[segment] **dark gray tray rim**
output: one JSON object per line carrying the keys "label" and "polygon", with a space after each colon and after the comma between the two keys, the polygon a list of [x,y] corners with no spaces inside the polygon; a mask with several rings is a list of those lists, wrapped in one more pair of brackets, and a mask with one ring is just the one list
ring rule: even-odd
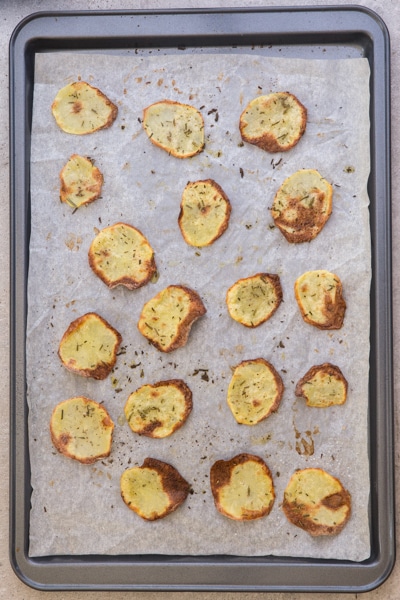
{"label": "dark gray tray rim", "polygon": [[[40,590],[233,591],[276,591],[365,592],[380,586],[390,574],[395,562],[392,323],[390,118],[390,41],[386,26],[377,14],[362,6],[341,6],[223,9],[40,12],[28,16],[15,29],[10,41],[9,65],[10,73],[10,209],[11,255],[10,296],[11,314],[10,353],[10,562],[17,576],[27,585]],[[25,340],[27,305],[26,287],[29,259],[30,213],[30,132],[32,103],[34,54],[42,51],[150,48],[185,49],[207,47],[211,50],[254,45],[288,48],[316,48],[316,56],[323,46],[339,53],[343,48],[357,49],[370,60],[371,72],[371,173],[369,184],[373,271],[371,291],[371,352],[369,385],[371,482],[371,557],[362,563],[334,560],[299,559],[289,557],[191,556],[52,556],[34,559],[28,556],[30,495],[30,473],[27,420],[25,361]]]}

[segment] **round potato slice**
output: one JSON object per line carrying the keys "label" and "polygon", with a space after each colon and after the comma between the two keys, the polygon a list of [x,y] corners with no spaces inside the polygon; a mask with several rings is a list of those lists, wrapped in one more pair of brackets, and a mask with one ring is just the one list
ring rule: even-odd
{"label": "round potato slice", "polygon": [[60,191],[60,200],[75,209],[92,202],[100,197],[103,181],[103,176],[99,169],[94,166],[91,159],[75,154],[73,154],[63,168],[60,173],[61,186]]}
{"label": "round potato slice", "polygon": [[341,405],[346,403],[348,383],[340,369],[336,366],[329,363],[325,363],[311,367],[307,373],[300,379],[296,386],[295,391],[296,396],[305,398],[307,406],[321,408],[337,405]]}
{"label": "round potato slice", "polygon": [[101,129],[110,127],[117,117],[118,109],[100,90],[83,81],[79,81],[67,85],[58,92],[52,105],[52,113],[58,125],[64,132],[72,134],[81,135],[92,133]]}
{"label": "round potato slice", "polygon": [[169,100],[162,100],[151,105],[144,109],[143,116],[143,126],[151,142],[177,158],[188,158],[197,154],[203,150],[205,142],[204,135],[204,121],[201,112],[191,105],[183,104]]}
{"label": "round potato slice", "polygon": [[296,172],[285,180],[275,196],[271,212],[275,223],[289,243],[299,243],[311,241],[318,235],[331,215],[332,209],[332,185],[321,176],[316,170],[304,169]]}
{"label": "round potato slice", "polygon": [[231,210],[231,205],[229,200],[220,186],[212,179],[202,181],[190,182],[186,185],[182,198],[178,223],[185,241],[190,245],[196,247],[202,247],[211,245],[214,242],[224,233],[228,226]]}
{"label": "round potato slice", "polygon": [[285,490],[282,507],[286,516],[291,523],[313,536],[322,536],[338,534],[349,520],[351,513],[351,496],[339,480],[322,469],[318,468],[308,468],[294,472]]}
{"label": "round potato slice", "polygon": [[175,510],[186,500],[191,488],[190,484],[186,481],[174,467],[169,464],[153,458],[146,458],[141,466],[130,468],[123,473],[120,480],[121,494],[122,498],[128,507],[144,519],[151,521],[163,518]]}
{"label": "round potato slice", "polygon": [[243,361],[235,367],[228,389],[227,396],[227,403],[234,417],[239,424],[254,425],[265,419],[278,409],[283,395],[284,387],[281,377],[273,366],[268,362],[261,358]]}
{"label": "round potato slice", "polygon": [[111,448],[114,424],[107,411],[103,406],[94,401],[83,396],[71,398],[60,403],[53,410],[50,423],[50,430],[52,442],[58,451],[66,456],[85,464],[90,464],[101,458],[109,456]]}
{"label": "round potato slice", "polygon": [[133,432],[153,438],[163,438],[171,435],[184,424],[192,409],[192,394],[190,388],[181,380],[176,379],[158,382],[153,385],[148,384],[141,387],[130,395],[125,405],[124,410],[127,421]]}
{"label": "round potato slice", "polygon": [[121,335],[104,319],[96,313],[87,313],[72,322],[64,333],[59,345],[58,354],[63,364],[68,370],[85,377],[89,377],[99,380],[105,379],[111,371],[115,364],[119,347],[122,341]]}
{"label": "round potato slice", "polygon": [[244,521],[257,519],[268,515],[272,509],[275,498],[274,484],[270,470],[264,461],[260,457],[244,453],[238,455],[227,461],[219,460],[212,465],[210,472],[210,482],[216,508],[225,516],[233,520]]}
{"label": "round potato slice", "polygon": [[195,321],[206,313],[206,309],[199,295],[193,290],[187,287],[179,285],[171,285],[161,291],[144,305],[138,324],[138,329],[158,350],[168,353],[186,344],[192,326]]}
{"label": "round potato slice", "polygon": [[283,296],[279,276],[274,274],[262,273],[245,278],[239,280],[228,289],[226,296],[226,302],[229,314],[236,321],[248,327],[253,328],[258,326],[268,320],[275,312],[281,303]]}
{"label": "round potato slice", "polygon": [[131,290],[138,288],[149,282],[156,272],[156,267],[153,250],[147,239],[138,229],[125,223],[117,223],[100,231],[90,245],[88,257],[90,266],[96,275],[111,289],[119,285],[123,285]]}
{"label": "round potato slice", "polygon": [[307,110],[295,96],[288,92],[277,92],[257,97],[250,102],[240,116],[239,127],[243,141],[257,146],[266,151],[273,153],[287,151],[296,145],[305,132],[307,119]]}
{"label": "round potato slice", "polygon": [[295,296],[302,316],[304,321],[320,329],[327,330],[333,330],[340,329],[343,324],[346,307],[346,303],[342,294],[342,284],[338,276],[325,270],[316,270],[307,272],[300,276],[295,283]]}

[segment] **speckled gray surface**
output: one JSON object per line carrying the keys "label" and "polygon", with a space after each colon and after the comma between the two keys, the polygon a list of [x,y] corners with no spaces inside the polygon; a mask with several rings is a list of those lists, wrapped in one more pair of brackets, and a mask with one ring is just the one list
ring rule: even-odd
{"label": "speckled gray surface", "polygon": [[[42,598],[45,593],[28,588],[12,571],[8,557],[8,459],[9,431],[8,414],[9,410],[8,379],[9,341],[8,337],[9,317],[9,195],[8,122],[8,43],[13,29],[24,17],[34,12],[52,10],[162,8],[203,8],[219,6],[229,7],[252,6],[316,6],[321,4],[330,5],[362,5],[374,10],[387,24],[391,39],[392,85],[392,106],[397,107],[400,101],[399,77],[400,73],[400,4],[395,0],[366,0],[362,2],[331,1],[321,2],[305,0],[280,2],[276,0],[232,0],[228,2],[212,0],[136,0],[79,0],[61,0],[57,2],[50,0],[1,0],[0,5],[0,122],[4,124],[0,130],[0,357],[3,373],[0,379],[0,410],[3,417],[3,425],[0,429],[0,449],[3,459],[0,463],[0,536],[0,598],[26,600]],[[396,435],[395,464],[397,499],[397,515],[400,508],[400,437],[398,426],[400,411],[398,404],[399,384],[400,379],[398,361],[400,346],[399,326],[400,318],[400,287],[396,275],[400,253],[400,213],[396,201],[400,183],[399,157],[400,153],[400,119],[395,107],[392,114],[393,257],[394,355],[395,419]],[[329,594],[240,593],[210,593],[174,592],[173,596],[183,600],[196,598],[217,600],[272,598],[276,600],[320,600]],[[47,592],[46,598],[77,600],[83,597],[89,600],[96,598],[126,600],[171,598],[171,593],[99,592]],[[395,565],[393,572],[384,584],[377,589],[362,595],[369,600],[398,600],[400,587],[400,567]],[[332,594],[328,596],[334,600],[346,598],[356,598],[357,594]]]}

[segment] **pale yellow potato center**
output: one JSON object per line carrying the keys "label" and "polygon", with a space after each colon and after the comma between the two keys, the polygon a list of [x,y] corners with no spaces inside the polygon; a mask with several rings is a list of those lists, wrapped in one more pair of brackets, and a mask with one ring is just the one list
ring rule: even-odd
{"label": "pale yellow potato center", "polygon": [[271,479],[267,475],[261,465],[251,461],[236,466],[231,474],[230,482],[220,490],[220,503],[229,514],[234,518],[239,519],[250,512],[259,512],[268,508],[273,498]]}

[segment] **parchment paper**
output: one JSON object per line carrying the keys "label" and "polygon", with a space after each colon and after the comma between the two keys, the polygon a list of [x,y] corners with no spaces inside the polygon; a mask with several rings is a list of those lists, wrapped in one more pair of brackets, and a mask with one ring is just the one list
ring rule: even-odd
{"label": "parchment paper", "polygon": [[[32,141],[32,223],[30,253],[27,343],[30,459],[32,471],[32,505],[30,525],[30,555],[79,554],[193,554],[280,555],[362,560],[369,556],[368,392],[370,253],[367,184],[369,172],[369,67],[366,59],[330,60],[270,59],[254,55],[188,55],[148,57],[66,53],[36,55]],[[288,522],[281,509],[283,492],[295,468],[320,466],[339,478],[352,495],[353,513],[343,532],[335,537],[313,538]],[[215,508],[209,484],[209,469],[216,460],[229,458],[241,452],[256,453],[268,463],[274,479],[276,500],[270,516],[251,522],[235,522],[220,515]],[[90,270],[86,254],[96,230],[122,220],[139,228],[154,246],[159,279],[134,292],[121,287],[111,291]],[[301,168],[315,168],[334,185],[333,214],[320,235],[310,243],[291,246],[274,226],[269,210],[275,193],[285,178]],[[111,456],[88,467],[61,455],[52,447],[48,425],[53,407],[65,398],[83,394],[104,404],[116,424]],[[291,152],[272,155],[241,141],[237,121],[246,104],[258,94],[289,90],[309,109],[306,134]],[[126,468],[141,464],[147,455],[172,463],[191,484],[194,491],[176,512],[157,522],[146,522],[128,509],[120,498],[119,477]],[[193,392],[194,408],[186,424],[168,439],[154,440],[133,434],[123,418],[123,407],[129,394],[143,384],[176,377],[184,379]],[[57,355],[59,341],[71,321],[90,310],[98,312],[120,331],[124,343],[113,374],[104,381],[88,380],[66,371]],[[193,327],[187,346],[167,355],[150,346],[136,328],[143,303],[169,284],[185,284],[199,292],[208,311]],[[279,411],[255,427],[237,425],[225,401],[232,368],[243,360],[259,357],[269,360],[281,374],[286,388]],[[165,97],[199,107],[205,119],[206,151],[188,160],[175,159],[151,144],[141,126],[142,108]],[[185,244],[177,224],[181,194],[188,180],[215,178],[232,202],[230,227],[215,244],[199,251]],[[49,109],[59,88],[79,78],[97,86],[119,106],[119,116],[111,128],[84,137],[65,134],[57,126]],[[294,280],[306,270],[327,269],[341,277],[347,308],[344,325],[340,331],[321,331],[303,322],[294,298]],[[285,299],[271,320],[252,331],[228,317],[224,293],[237,279],[262,271],[279,274]],[[59,172],[73,152],[91,157],[105,176],[102,198],[77,212],[59,202]],[[309,408],[293,394],[296,383],[312,365],[328,361],[340,366],[350,385],[346,405],[322,409]]]}

